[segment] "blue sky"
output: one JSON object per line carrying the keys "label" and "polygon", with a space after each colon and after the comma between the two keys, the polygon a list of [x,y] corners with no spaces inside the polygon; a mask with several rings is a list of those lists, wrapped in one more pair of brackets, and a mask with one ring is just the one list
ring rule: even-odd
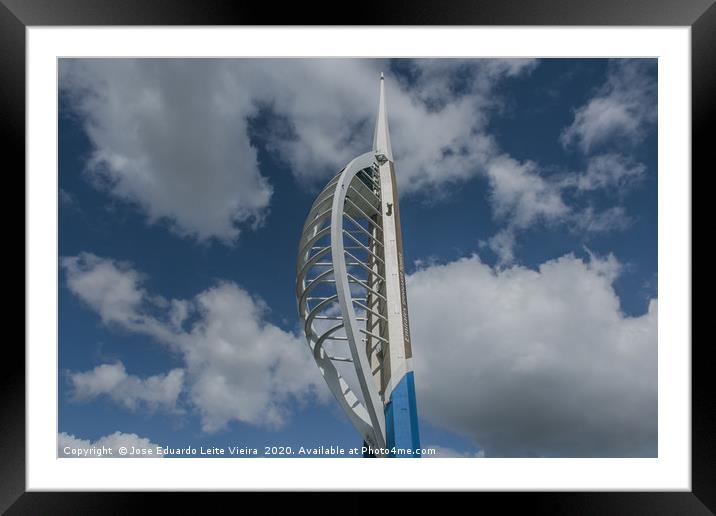
{"label": "blue sky", "polygon": [[61,443],[149,442],[172,447],[203,446],[358,446],[358,436],[325,389],[300,333],[294,292],[296,248],[304,217],[322,184],[354,156],[370,148],[380,72],[386,72],[388,108],[399,184],[422,445],[438,447],[443,456],[656,456],[657,171],[657,60],[555,59],[529,60],[111,60],[61,60],[59,102],[59,427]]}

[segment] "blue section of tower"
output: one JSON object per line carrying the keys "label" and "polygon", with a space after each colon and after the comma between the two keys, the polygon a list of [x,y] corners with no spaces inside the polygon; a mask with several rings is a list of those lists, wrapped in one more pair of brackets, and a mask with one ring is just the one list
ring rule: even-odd
{"label": "blue section of tower", "polygon": [[400,381],[391,394],[390,401],[385,408],[387,446],[389,450],[413,450],[413,454],[403,453],[390,454],[390,457],[419,457],[420,444],[417,411],[414,377],[414,373],[410,370]]}

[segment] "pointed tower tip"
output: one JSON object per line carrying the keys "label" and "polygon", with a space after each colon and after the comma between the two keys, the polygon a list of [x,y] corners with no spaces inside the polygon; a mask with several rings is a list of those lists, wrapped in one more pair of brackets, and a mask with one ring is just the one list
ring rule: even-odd
{"label": "pointed tower tip", "polygon": [[384,75],[381,71],[380,80],[378,110],[376,119],[376,123],[373,141],[373,151],[383,153],[391,162],[393,159],[388,124],[387,110],[385,96]]}

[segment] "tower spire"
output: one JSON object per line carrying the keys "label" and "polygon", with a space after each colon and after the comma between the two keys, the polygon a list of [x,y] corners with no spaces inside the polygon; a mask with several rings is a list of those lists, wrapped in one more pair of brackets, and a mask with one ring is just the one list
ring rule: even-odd
{"label": "tower spire", "polygon": [[392,149],[390,139],[384,85],[385,81],[383,73],[381,72],[379,88],[379,102],[373,141],[373,151],[377,153],[379,152],[385,155],[389,161],[393,161]]}

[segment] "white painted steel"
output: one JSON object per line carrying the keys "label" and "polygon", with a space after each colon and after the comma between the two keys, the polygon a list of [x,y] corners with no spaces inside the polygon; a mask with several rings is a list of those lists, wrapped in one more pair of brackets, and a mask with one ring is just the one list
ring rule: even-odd
{"label": "white painted steel", "polygon": [[[381,73],[378,111],[374,135],[373,150],[379,158],[379,176],[381,195],[381,204],[384,237],[385,297],[387,308],[385,315],[388,320],[388,354],[383,359],[382,393],[385,399],[389,400],[393,389],[408,372],[412,370],[412,353],[409,329],[402,249],[402,240],[399,213],[399,203],[389,130],[384,78]],[[381,153],[386,158],[380,159]]]}
{"label": "white painted steel", "polygon": [[[361,310],[370,295],[382,295],[373,278],[371,263],[382,259],[381,243],[373,237],[382,230],[375,220],[379,218],[380,193],[377,187],[378,179],[373,177],[378,165],[373,151],[353,159],[319,194],[308,215],[299,245],[296,292],[301,317],[308,344],[328,386],[354,425],[366,442],[375,447],[386,447],[383,401],[377,383],[372,379],[374,367],[366,350],[365,317],[357,317],[355,305]],[[351,362],[355,369],[362,401],[356,395],[336,368],[335,362]],[[329,355],[324,346],[328,341],[345,343],[347,349],[339,354]],[[337,323],[320,328],[317,322],[332,321]],[[360,296],[352,289],[352,285],[362,291]],[[365,278],[358,277],[361,273],[368,274]],[[370,203],[371,195],[376,201]]]}

